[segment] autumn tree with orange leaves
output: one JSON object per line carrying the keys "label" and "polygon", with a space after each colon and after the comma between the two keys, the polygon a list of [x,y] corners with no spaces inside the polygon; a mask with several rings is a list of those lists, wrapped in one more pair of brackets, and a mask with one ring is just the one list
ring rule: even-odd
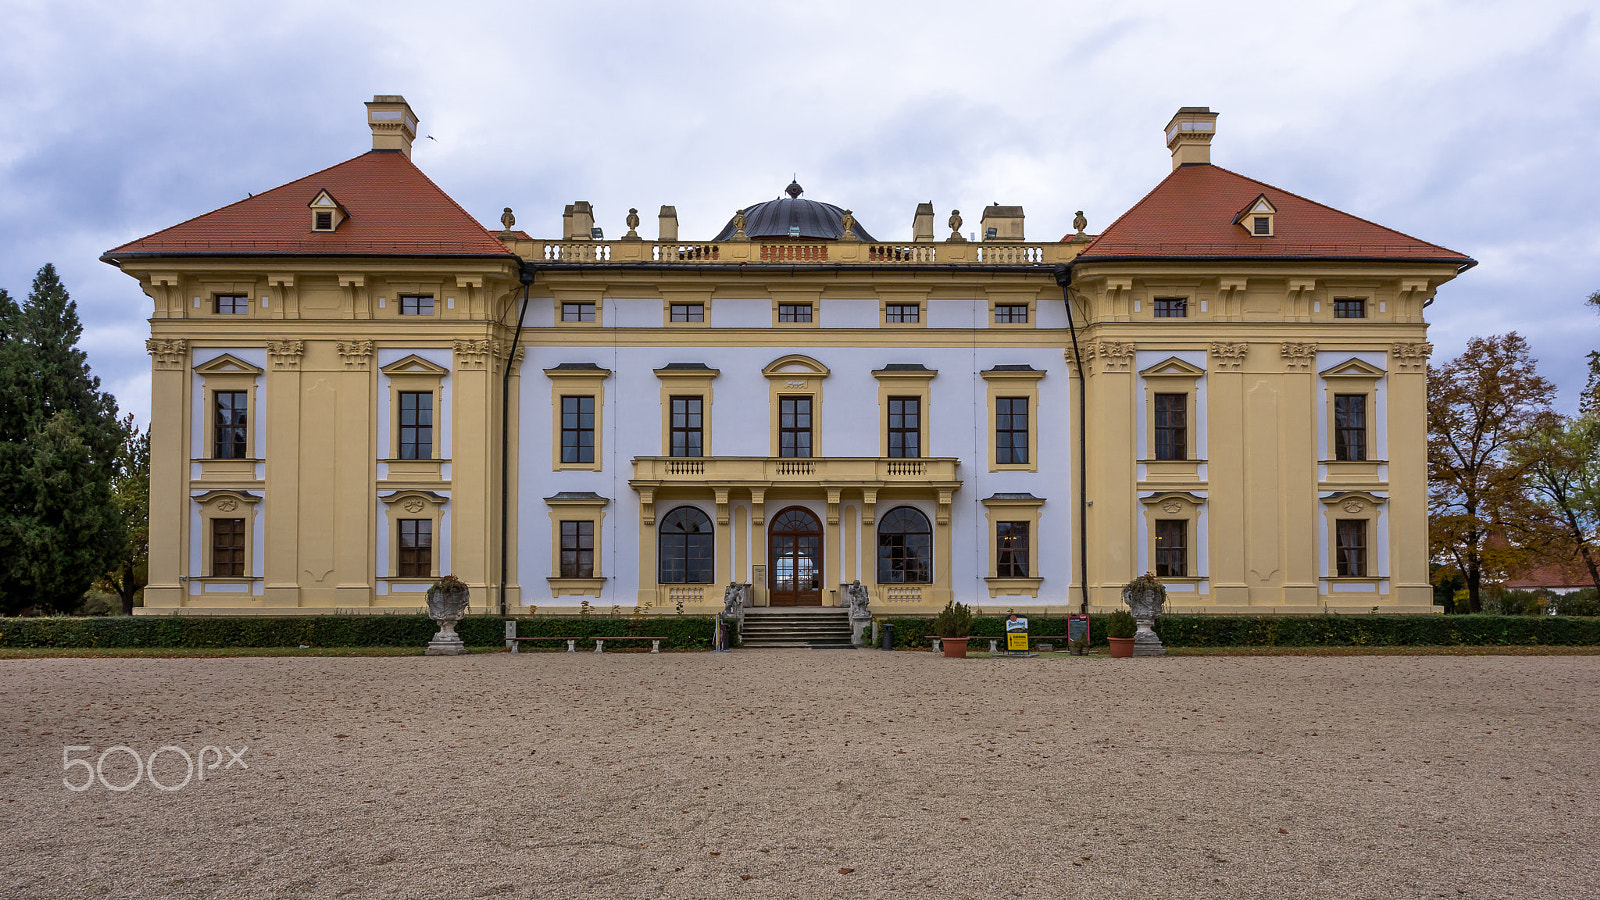
{"label": "autumn tree with orange leaves", "polygon": [[1526,340],[1513,331],[1505,335],[1470,339],[1464,353],[1439,367],[1428,368],[1428,448],[1430,541],[1433,558],[1464,576],[1471,612],[1482,612],[1481,587],[1486,576],[1493,579],[1526,562],[1531,537],[1539,531],[1540,513],[1524,491],[1527,462],[1512,453],[1549,414],[1556,386],[1538,374]]}

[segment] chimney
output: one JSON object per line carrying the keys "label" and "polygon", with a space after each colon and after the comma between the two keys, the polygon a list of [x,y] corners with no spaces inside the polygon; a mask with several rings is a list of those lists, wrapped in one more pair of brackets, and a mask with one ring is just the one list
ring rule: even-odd
{"label": "chimney", "polygon": [[417,130],[417,119],[402,95],[376,95],[371,102],[366,103],[369,124],[373,138],[373,150],[398,150],[410,159],[413,144]]}
{"label": "chimney", "polygon": [[663,205],[660,209],[659,218],[659,233],[658,240],[662,242],[676,242],[678,238],[678,220],[674,206]]}
{"label": "chimney", "polygon": [[591,205],[588,201],[578,201],[565,207],[563,217],[563,240],[589,240],[593,238],[594,217]]}
{"label": "chimney", "polygon": [[914,214],[913,231],[913,242],[930,242],[935,239],[934,228],[934,210],[931,202],[919,203]]}
{"label": "chimney", "polygon": [[981,219],[981,225],[983,229],[983,241],[1024,241],[1024,211],[1022,206],[1002,206],[996,202],[984,209]]}
{"label": "chimney", "polygon": [[1166,127],[1166,137],[1167,145],[1172,154],[1173,169],[1192,164],[1210,164],[1210,145],[1215,133],[1218,114],[1211,111],[1206,107],[1183,107],[1178,110]]}

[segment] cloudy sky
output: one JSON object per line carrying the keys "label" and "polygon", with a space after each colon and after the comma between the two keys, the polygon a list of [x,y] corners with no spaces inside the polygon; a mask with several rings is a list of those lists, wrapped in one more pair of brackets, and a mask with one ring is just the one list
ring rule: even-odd
{"label": "cloudy sky", "polygon": [[848,206],[878,239],[907,239],[917,202],[976,213],[989,202],[1024,205],[1030,239],[1059,238],[1082,208],[1094,233],[1128,208],[1171,168],[1160,130],[1179,105],[1206,105],[1221,113],[1214,163],[1475,257],[1482,264],[1442,290],[1430,313],[1436,361],[1459,353],[1468,337],[1520,330],[1571,408],[1584,379],[1584,354],[1600,346],[1600,319],[1582,304],[1600,285],[1600,17],[1584,2],[1088,3],[804,2],[538,2],[450,4],[399,2],[77,2],[9,0],[0,39],[0,284],[20,300],[40,264],[54,262],[79,304],[91,364],[125,409],[144,419],[148,408],[147,297],[98,257],[104,250],[362,153],[371,146],[362,103],[376,93],[405,94],[422,121],[415,161],[468,210],[493,227],[505,205],[533,235],[558,236],[562,204],[588,199],[608,235],[620,235],[628,207],[640,208],[648,238],[659,205],[676,205],[685,238],[711,237],[736,208],[777,196],[794,173],[812,198]]}

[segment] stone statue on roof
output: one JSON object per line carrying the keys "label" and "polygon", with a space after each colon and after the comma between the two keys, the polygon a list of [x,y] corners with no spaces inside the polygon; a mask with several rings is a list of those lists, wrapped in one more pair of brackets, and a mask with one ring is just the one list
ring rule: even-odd
{"label": "stone statue on roof", "polygon": [[958,209],[954,209],[948,221],[948,226],[952,229],[952,233],[948,240],[954,242],[963,241],[960,231],[963,221]]}
{"label": "stone statue on roof", "polygon": [[1077,235],[1084,235],[1088,223],[1083,211],[1078,210],[1072,223]]}
{"label": "stone statue on roof", "polygon": [[503,226],[503,231],[510,234],[516,221],[511,207],[505,207],[500,220]]}

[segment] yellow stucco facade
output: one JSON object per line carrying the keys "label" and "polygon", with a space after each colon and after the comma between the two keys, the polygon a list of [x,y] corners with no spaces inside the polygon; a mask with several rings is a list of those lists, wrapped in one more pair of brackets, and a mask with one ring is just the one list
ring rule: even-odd
{"label": "yellow stucco facade", "polygon": [[[1058,241],[1025,241],[1021,207],[994,207],[975,217],[995,234],[934,236],[927,203],[915,213],[912,241],[866,239],[849,211],[800,199],[739,211],[722,241],[679,241],[674,209],[663,207],[657,240],[640,237],[632,212],[623,238],[599,238],[589,203],[568,206],[557,240],[475,224],[409,163],[416,117],[400,97],[368,103],[373,153],[107,253],[152,301],[151,558],[144,613],[271,614],[416,611],[434,578],[452,573],[470,584],[477,610],[556,613],[595,607],[663,613],[719,611],[726,583],[751,582],[756,603],[840,604],[840,585],[862,580],[878,613],[929,613],[953,598],[997,610],[1110,610],[1129,579],[1154,570],[1169,587],[1169,609],[1221,613],[1428,612],[1424,308],[1471,260],[1275,190],[1209,165],[1216,114],[1186,107],[1167,127],[1175,170],[1161,188],[1099,236],[1079,231]],[[1208,223],[1204,202],[1226,188],[1243,197],[1211,231],[1169,234],[1142,223],[1149,204],[1166,202]],[[761,233],[765,218],[802,205],[833,233]]]}

